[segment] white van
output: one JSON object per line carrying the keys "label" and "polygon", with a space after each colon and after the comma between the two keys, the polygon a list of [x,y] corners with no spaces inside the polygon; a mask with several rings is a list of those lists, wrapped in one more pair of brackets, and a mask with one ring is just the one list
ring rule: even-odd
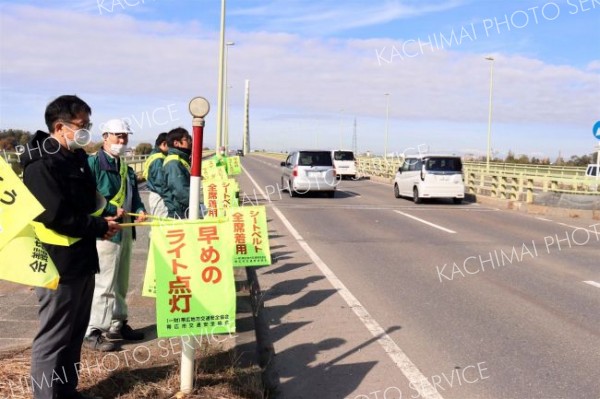
{"label": "white van", "polygon": [[460,156],[444,155],[432,155],[416,155],[406,156],[402,165],[398,170],[395,176],[394,183],[394,193],[396,198],[404,197],[411,197],[415,203],[420,203],[423,198],[452,198],[455,204],[460,204],[464,198],[465,194],[465,188],[462,173],[462,162]]}
{"label": "white van", "polygon": [[596,164],[588,164],[586,171],[586,176],[591,177],[599,176],[598,175],[598,165]]}
{"label": "white van", "polygon": [[336,175],[336,171],[334,167],[330,151],[326,150],[302,150],[291,152],[285,161],[280,163],[282,168],[281,187],[288,190],[290,197],[295,197],[301,194],[316,191],[325,192],[328,197],[334,198],[338,181]]}
{"label": "white van", "polygon": [[356,164],[355,157],[353,151],[345,150],[335,150],[331,152],[337,175],[342,179],[345,177],[356,178]]}

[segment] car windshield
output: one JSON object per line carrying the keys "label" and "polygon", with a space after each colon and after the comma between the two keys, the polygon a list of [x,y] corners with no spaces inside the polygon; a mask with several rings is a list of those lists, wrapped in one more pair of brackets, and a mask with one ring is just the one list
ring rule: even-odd
{"label": "car windshield", "polygon": [[298,164],[301,166],[332,166],[332,161],[330,152],[325,151],[304,151],[299,153],[299,160]]}
{"label": "car windshield", "polygon": [[432,157],[425,160],[425,166],[426,170],[430,171],[449,172],[455,172],[460,173],[462,170],[462,163],[460,158],[456,157]]}
{"label": "car windshield", "polygon": [[339,161],[354,161],[354,153],[351,151],[335,151],[334,154],[334,160]]}

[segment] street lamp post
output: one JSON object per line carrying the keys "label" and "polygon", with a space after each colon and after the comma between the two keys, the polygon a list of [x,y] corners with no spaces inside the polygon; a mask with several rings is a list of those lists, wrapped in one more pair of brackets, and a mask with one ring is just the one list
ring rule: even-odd
{"label": "street lamp post", "polygon": [[385,131],[384,152],[384,158],[387,162],[388,143],[388,139],[389,121],[389,99],[390,93],[383,93],[386,97],[386,124]]}
{"label": "street lamp post", "polygon": [[224,123],[223,136],[223,145],[225,148],[227,153],[229,149],[229,135],[228,110],[229,106],[228,101],[228,95],[230,86],[228,84],[228,47],[235,45],[235,42],[230,41],[226,43],[225,50],[225,54],[224,61],[225,65],[224,72],[224,102],[223,113],[224,111],[223,119]]}
{"label": "street lamp post", "polygon": [[487,142],[486,163],[486,170],[488,173],[490,168],[491,146],[491,131],[492,109],[493,82],[494,57],[489,56],[484,59],[491,61],[490,76],[490,82],[489,105],[488,129],[487,138]]}
{"label": "street lamp post", "polygon": [[216,148],[217,152],[222,145],[223,131],[223,118],[224,86],[224,72],[225,60],[224,62],[226,47],[225,42],[226,0],[221,0],[221,17],[220,40],[219,65],[218,88],[217,113],[217,127]]}

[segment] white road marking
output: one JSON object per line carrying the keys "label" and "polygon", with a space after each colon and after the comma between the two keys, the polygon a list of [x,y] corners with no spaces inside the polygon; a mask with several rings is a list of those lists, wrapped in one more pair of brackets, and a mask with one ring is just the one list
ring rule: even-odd
{"label": "white road marking", "polygon": [[[367,329],[377,340],[384,350],[412,385],[423,399],[443,399],[443,398],[416,366],[362,305],[358,300],[314,251],[292,225],[276,206],[271,207],[291,234],[308,255],[314,263],[346,302]],[[262,191],[260,187],[250,175],[247,170],[241,167],[263,197],[267,198],[266,194]]]}
{"label": "white road marking", "polygon": [[546,218],[540,217],[536,217],[536,219],[549,222],[552,222],[552,220]]}
{"label": "white road marking", "polygon": [[[558,224],[567,227],[572,228],[578,230],[584,230],[590,233],[592,233],[596,235],[598,234],[598,231],[583,228],[583,227],[574,226],[564,223],[559,222]],[[594,226],[596,225],[591,225]]]}
{"label": "white road marking", "polygon": [[583,282],[592,286],[594,286],[598,288],[600,288],[600,283],[593,281],[583,281]]}
{"label": "white road marking", "polygon": [[427,221],[425,220],[411,215],[397,210],[393,211],[395,212],[418,221],[425,224],[443,231],[453,234],[457,233],[456,232],[452,230],[446,228]]}

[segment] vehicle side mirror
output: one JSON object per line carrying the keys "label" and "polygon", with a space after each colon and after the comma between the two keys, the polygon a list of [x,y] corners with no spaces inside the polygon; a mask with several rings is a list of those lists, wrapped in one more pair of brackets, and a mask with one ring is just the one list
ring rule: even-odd
{"label": "vehicle side mirror", "polygon": [[286,166],[286,162],[285,161],[281,161],[283,162],[280,162],[280,166],[285,167]]}

